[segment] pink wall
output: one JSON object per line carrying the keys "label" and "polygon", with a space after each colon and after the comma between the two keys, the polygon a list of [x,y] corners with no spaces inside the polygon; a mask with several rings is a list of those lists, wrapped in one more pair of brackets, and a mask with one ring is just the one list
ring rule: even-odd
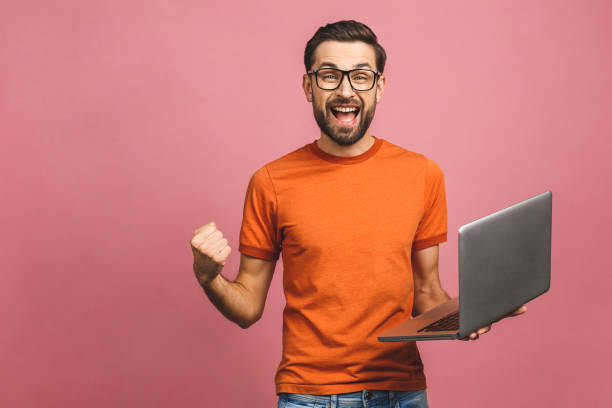
{"label": "pink wall", "polygon": [[112,1],[18,1],[0,3],[0,173],[3,196],[0,213],[2,261],[0,280],[0,407],[138,407],[273,406],[275,400],[273,376],[281,354],[282,266],[279,262],[263,319],[246,331],[226,320],[209,302],[193,276],[189,243],[195,228],[214,219],[234,248],[223,274],[234,279],[240,257],[237,250],[244,195],[250,174],[261,165],[318,138],[318,129],[300,88],[304,44],[320,24],[351,17],[371,25],[388,51],[387,89],[372,126],[373,134],[438,161],[446,175],[449,210],[449,241],[441,246],[441,278],[450,294],[457,294],[457,229],[460,225],[550,188],[554,192],[552,284],[550,292],[530,303],[528,314],[497,324],[477,342],[429,342],[421,345],[429,383],[429,396],[432,407],[609,406],[612,328],[601,313],[611,310],[610,225],[612,130],[612,55],[610,51],[612,5],[604,1],[490,1],[436,2],[308,1],[297,8],[284,2]]}

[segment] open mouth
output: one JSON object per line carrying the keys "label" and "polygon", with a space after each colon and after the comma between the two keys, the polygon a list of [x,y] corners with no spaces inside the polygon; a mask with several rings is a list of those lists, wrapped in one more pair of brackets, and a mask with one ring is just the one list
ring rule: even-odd
{"label": "open mouth", "polygon": [[353,126],[357,121],[360,112],[360,108],[358,106],[350,105],[339,105],[337,106],[332,106],[331,111],[337,122],[343,126]]}

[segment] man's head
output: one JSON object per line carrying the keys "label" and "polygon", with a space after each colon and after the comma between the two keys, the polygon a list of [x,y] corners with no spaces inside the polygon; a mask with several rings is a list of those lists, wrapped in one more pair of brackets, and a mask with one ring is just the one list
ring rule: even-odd
{"label": "man's head", "polygon": [[386,54],[372,30],[364,24],[351,20],[333,23],[319,28],[313,37],[307,43],[304,56],[304,61],[307,73],[303,79],[303,87],[308,101],[313,103],[314,116],[322,132],[338,144],[346,146],[354,144],[362,138],[367,131],[375,112],[376,104],[381,98],[385,82],[383,72],[386,59]]}

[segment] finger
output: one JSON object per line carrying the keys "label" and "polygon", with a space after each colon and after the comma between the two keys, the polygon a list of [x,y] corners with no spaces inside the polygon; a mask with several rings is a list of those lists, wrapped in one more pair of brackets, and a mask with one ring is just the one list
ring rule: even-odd
{"label": "finger", "polygon": [[224,266],[226,262],[228,257],[231,252],[231,248],[230,246],[226,246],[212,259]]}
{"label": "finger", "polygon": [[520,314],[525,313],[527,310],[527,306],[525,305],[523,305],[515,311],[515,313]]}
{"label": "finger", "polygon": [[193,237],[191,241],[192,249],[196,250],[200,252],[204,252],[212,245],[216,244],[222,237],[221,232],[217,230],[211,234],[205,236],[201,233]]}
{"label": "finger", "polygon": [[208,254],[210,254],[212,258],[213,257],[217,256],[219,252],[220,252],[228,245],[228,241],[226,238],[222,238],[222,239],[218,241],[211,245],[208,249]]}
{"label": "finger", "polygon": [[[220,244],[225,238],[223,238],[221,232],[217,230],[205,238],[201,235],[197,235],[192,238],[191,242],[192,248],[194,255],[201,254],[212,256],[215,253],[211,253],[212,248]],[[227,243],[227,240],[224,242]]]}
{"label": "finger", "polygon": [[478,338],[479,336],[477,332],[472,332],[469,336],[470,340],[474,340]]}
{"label": "finger", "polygon": [[200,227],[194,231],[194,235],[197,235],[204,231],[204,236],[206,236],[216,229],[216,225],[214,221],[212,221]]}
{"label": "finger", "polygon": [[213,221],[210,222],[200,227],[194,231],[194,234],[198,234],[201,230],[207,227],[211,226],[216,228],[216,223]]}
{"label": "finger", "polygon": [[215,230],[207,236],[203,237],[202,235],[206,230],[202,231],[198,237],[202,237],[204,238],[201,245],[199,246],[202,248],[210,248],[214,246],[222,239],[223,239],[223,235],[221,231],[217,230]]}
{"label": "finger", "polygon": [[196,249],[201,245],[204,243],[205,238],[199,235],[195,235],[191,240],[190,243],[192,247],[192,249]]}
{"label": "finger", "polygon": [[480,328],[477,332],[478,336],[479,335],[486,333],[490,330],[491,326],[485,326],[487,327]]}
{"label": "finger", "polygon": [[514,316],[522,314],[526,312],[527,311],[527,307],[526,305],[522,305],[522,306],[518,308],[509,314],[508,316]]}
{"label": "finger", "polygon": [[203,241],[197,248],[199,252],[208,256],[211,257],[219,250],[225,245],[227,244],[227,239],[223,237],[221,233],[217,230],[206,238]]}

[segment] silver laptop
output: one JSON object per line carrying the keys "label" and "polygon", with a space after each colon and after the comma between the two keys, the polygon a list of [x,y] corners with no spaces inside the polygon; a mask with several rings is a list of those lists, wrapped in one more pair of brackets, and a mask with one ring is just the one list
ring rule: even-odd
{"label": "silver laptop", "polygon": [[463,339],[473,332],[502,318],[530,300],[546,292],[550,286],[552,197],[551,190],[538,195],[460,227],[458,231],[459,265],[459,295],[443,304],[378,335],[378,340],[382,342],[449,339]]}

